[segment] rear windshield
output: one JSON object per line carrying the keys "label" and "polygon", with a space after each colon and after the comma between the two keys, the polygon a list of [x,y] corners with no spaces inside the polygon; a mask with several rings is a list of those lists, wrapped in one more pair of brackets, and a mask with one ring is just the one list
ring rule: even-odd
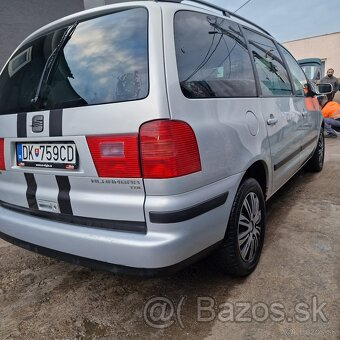
{"label": "rear windshield", "polygon": [[41,37],[20,48],[6,66],[0,77],[0,110],[2,114],[101,104],[141,99],[146,97],[149,91],[148,74],[148,11],[144,8],[133,8],[81,22],[63,28]]}

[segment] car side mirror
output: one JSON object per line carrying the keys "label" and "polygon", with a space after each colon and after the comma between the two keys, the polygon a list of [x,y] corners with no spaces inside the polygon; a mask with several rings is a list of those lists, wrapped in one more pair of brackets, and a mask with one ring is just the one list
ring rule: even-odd
{"label": "car side mirror", "polygon": [[317,84],[316,87],[317,93],[320,94],[329,94],[333,92],[333,85],[331,84]]}

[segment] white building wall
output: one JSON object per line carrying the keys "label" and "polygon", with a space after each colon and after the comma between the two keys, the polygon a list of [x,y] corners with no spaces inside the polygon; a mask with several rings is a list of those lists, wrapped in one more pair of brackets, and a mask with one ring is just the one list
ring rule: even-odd
{"label": "white building wall", "polygon": [[340,32],[325,35],[290,41],[283,43],[284,46],[293,54],[296,59],[313,58],[319,58],[325,60],[325,64],[326,70],[329,68],[334,68],[339,78],[340,76]]}

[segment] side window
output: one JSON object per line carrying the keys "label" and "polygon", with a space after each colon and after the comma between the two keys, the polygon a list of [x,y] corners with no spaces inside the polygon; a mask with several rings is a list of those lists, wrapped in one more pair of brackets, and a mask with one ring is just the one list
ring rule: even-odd
{"label": "side window", "polygon": [[285,68],[284,63],[273,41],[261,35],[247,29],[245,29],[247,38],[249,39],[250,46],[259,78],[261,88],[263,96],[287,96],[292,95],[292,90],[287,71]]}
{"label": "side window", "polygon": [[215,16],[189,11],[178,11],[175,16],[175,42],[177,63],[180,85],[183,93],[186,97],[191,98],[232,97],[254,97],[257,95],[255,81],[251,62],[245,41],[238,24]]}
{"label": "side window", "polygon": [[300,96],[304,96],[304,88],[307,82],[307,80],[305,74],[299,65],[289,52],[284,48],[281,45],[280,48],[285,59],[288,65],[292,77],[295,90],[296,94]]}

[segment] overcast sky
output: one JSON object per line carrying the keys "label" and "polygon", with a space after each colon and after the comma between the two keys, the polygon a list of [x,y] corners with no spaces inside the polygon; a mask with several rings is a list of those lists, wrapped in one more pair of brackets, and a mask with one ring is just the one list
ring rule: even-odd
{"label": "overcast sky", "polygon": [[[340,31],[340,0],[251,0],[251,2],[236,13],[243,16],[261,26],[274,36],[278,41],[283,42],[296,39]],[[229,10],[234,11],[243,4],[247,0],[207,0]]]}

